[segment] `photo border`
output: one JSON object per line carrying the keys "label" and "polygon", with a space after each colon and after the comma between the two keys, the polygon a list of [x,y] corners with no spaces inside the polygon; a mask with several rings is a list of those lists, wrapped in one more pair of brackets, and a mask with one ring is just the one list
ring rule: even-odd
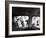
{"label": "photo border", "polygon": [[[43,18],[42,20],[43,16],[43,12],[42,9],[43,11],[43,6],[41,5],[36,5],[32,4],[34,5],[30,4],[9,4],[9,35],[17,35],[26,34],[30,34],[39,33],[43,33],[43,28],[42,30],[43,26]],[[39,8],[40,10],[40,30],[31,30],[33,31],[29,30],[28,32],[26,31],[20,31],[22,32],[18,31],[13,31],[12,33],[12,7],[22,7],[33,8]]]}
{"label": "photo border", "polygon": [[[5,37],[17,37],[29,36],[34,36],[45,35],[45,3],[37,2],[30,2],[18,1],[5,1]],[[9,34],[9,29],[8,24],[9,26],[8,22],[9,24],[9,6],[10,2],[12,4],[19,3],[30,4],[42,5],[43,5],[43,33],[32,34],[28,34],[20,35],[9,35],[11,36],[7,35]]]}

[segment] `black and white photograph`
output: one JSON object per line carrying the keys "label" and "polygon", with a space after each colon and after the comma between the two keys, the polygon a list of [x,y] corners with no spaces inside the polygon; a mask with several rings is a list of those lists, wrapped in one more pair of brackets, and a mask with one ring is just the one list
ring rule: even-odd
{"label": "black and white photograph", "polygon": [[29,31],[34,30],[40,30],[40,8],[35,8],[23,7],[12,7],[12,31],[26,31],[31,30]]}
{"label": "black and white photograph", "polygon": [[45,3],[37,3],[33,4],[35,3],[29,3],[25,2],[23,3],[10,3],[8,9],[9,7],[8,11],[9,9],[8,13],[9,11],[8,20],[9,18],[8,23],[8,36],[13,36],[14,34],[14,36],[18,35],[22,36],[20,35],[34,35],[32,34],[36,35],[34,34],[38,35],[36,34],[41,35],[42,35],[44,31],[44,25],[43,27],[44,23],[43,24],[44,20],[43,18],[44,18],[43,14],[44,10],[43,12],[44,7],[43,9],[44,6],[42,5]]}

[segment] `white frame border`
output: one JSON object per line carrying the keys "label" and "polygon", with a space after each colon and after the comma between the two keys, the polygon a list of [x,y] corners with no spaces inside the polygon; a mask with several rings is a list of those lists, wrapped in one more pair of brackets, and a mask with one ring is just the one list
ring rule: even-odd
{"label": "white frame border", "polygon": [[[27,34],[32,34],[43,33],[43,6],[41,5],[35,5],[29,4],[31,5],[25,4],[9,4],[9,30],[8,28],[9,32],[9,35],[16,35]],[[40,8],[40,23],[41,27],[40,25],[40,30],[32,31],[12,31],[12,7],[31,7],[36,8]]]}

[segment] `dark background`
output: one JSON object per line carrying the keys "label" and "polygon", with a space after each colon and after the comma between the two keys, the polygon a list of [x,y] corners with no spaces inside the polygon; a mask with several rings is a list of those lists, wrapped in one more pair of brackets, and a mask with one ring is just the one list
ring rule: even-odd
{"label": "dark background", "polygon": [[[30,24],[32,23],[32,18],[33,16],[39,16],[40,17],[40,8],[27,8],[27,7],[12,7],[12,31],[24,31],[24,30],[40,30],[40,28],[38,28]],[[29,25],[29,27],[25,29],[23,29],[18,27],[18,24],[17,23],[14,23],[14,16],[29,16],[28,25]],[[31,27],[32,26],[32,27]]]}
{"label": "dark background", "polygon": [[30,16],[35,15],[40,16],[40,8],[33,8],[21,7],[12,7],[12,15],[15,16]]}

